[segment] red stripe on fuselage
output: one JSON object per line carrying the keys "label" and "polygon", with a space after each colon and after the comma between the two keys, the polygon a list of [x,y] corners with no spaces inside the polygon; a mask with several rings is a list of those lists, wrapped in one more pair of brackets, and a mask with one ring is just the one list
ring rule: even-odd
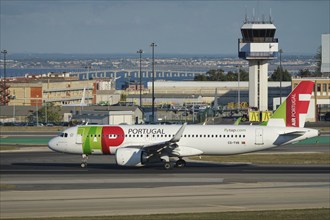
{"label": "red stripe on fuselage", "polygon": [[124,136],[125,136],[124,132],[122,128],[118,126],[104,126],[102,129],[102,150],[103,154],[110,154],[110,147],[117,147],[121,145],[124,141]]}

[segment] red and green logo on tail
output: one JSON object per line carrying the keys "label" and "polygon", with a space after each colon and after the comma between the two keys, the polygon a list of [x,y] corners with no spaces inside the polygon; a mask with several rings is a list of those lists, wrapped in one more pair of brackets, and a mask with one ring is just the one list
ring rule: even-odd
{"label": "red and green logo on tail", "polygon": [[286,127],[304,127],[306,117],[314,85],[314,82],[310,81],[301,81],[296,88],[292,91],[284,102],[280,106],[275,112],[271,118],[276,119],[284,119]]}

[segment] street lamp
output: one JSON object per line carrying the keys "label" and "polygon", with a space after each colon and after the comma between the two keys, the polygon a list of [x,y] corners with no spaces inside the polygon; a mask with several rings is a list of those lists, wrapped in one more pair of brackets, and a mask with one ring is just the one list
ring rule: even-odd
{"label": "street lamp", "polygon": [[39,125],[39,121],[38,108],[39,97],[37,94],[36,103],[36,121],[37,127]]}
{"label": "street lamp", "polygon": [[150,45],[152,48],[152,121],[154,124],[155,112],[154,114],[155,108],[154,110],[155,106],[154,106],[155,104],[155,100],[154,87],[155,71],[154,53],[154,48],[157,46],[154,42]]}
{"label": "street lamp", "polygon": [[238,69],[238,110],[240,110],[240,70],[241,66],[236,66]]}
{"label": "street lamp", "polygon": [[139,76],[140,92],[140,97],[139,95],[140,103],[139,101],[140,105],[140,108],[142,108],[142,76],[141,67],[142,55],[143,51],[144,50],[140,49],[136,52],[139,53],[139,59],[140,57],[139,64]]}
{"label": "street lamp", "polygon": [[6,58],[7,50],[0,51],[2,52],[0,53],[4,54],[4,77],[3,81],[4,80],[3,95],[3,105],[6,106],[6,91],[7,93],[6,84]]}
{"label": "street lamp", "polygon": [[193,111],[193,125],[195,122],[195,114],[194,110],[195,106],[195,95],[192,95],[193,101],[193,109],[192,107]]}
{"label": "street lamp", "polygon": [[281,61],[282,55],[280,55],[284,52],[283,51],[282,49],[279,49],[280,57],[280,104],[282,104],[282,66]]}

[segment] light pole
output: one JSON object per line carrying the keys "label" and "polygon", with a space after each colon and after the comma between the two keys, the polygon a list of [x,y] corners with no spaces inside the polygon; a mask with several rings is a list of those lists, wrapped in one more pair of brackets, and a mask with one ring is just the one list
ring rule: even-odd
{"label": "light pole", "polygon": [[154,54],[154,49],[157,45],[153,42],[150,46],[152,47],[152,121],[154,124],[155,112],[154,114],[155,108],[154,110],[155,106],[155,102],[154,104],[155,100],[154,87],[155,69]]}
{"label": "light pole", "polygon": [[195,105],[194,100],[195,102],[195,95],[192,95],[193,101],[193,109],[192,107],[193,111],[193,125],[195,122],[195,112],[194,111]]}
{"label": "light pole", "polygon": [[37,127],[39,125],[39,121],[38,108],[38,104],[39,98],[38,100],[39,96],[37,94],[36,105],[36,121]]}
{"label": "light pole", "polygon": [[48,124],[48,120],[47,109],[47,102],[44,101],[45,107],[44,109],[45,113],[45,123]]}
{"label": "light pole", "polygon": [[238,70],[238,110],[240,110],[240,70],[241,66],[237,66]]}
{"label": "light pole", "polygon": [[4,84],[3,91],[3,104],[4,106],[8,105],[6,103],[6,91],[7,93],[6,84],[6,58],[7,50],[0,51],[2,52],[0,53],[4,54],[4,77],[3,81],[4,79],[4,83],[3,86]]}
{"label": "light pole", "polygon": [[282,56],[280,55],[284,52],[283,51],[282,49],[279,50],[280,56],[280,106],[282,103],[282,69],[281,58]]}
{"label": "light pole", "polygon": [[139,78],[140,94],[139,98],[140,100],[139,104],[140,102],[140,108],[142,108],[142,76],[141,67],[142,69],[141,65],[142,57],[143,50],[141,49],[140,49],[136,52],[139,53],[139,59],[140,57],[139,64]]}

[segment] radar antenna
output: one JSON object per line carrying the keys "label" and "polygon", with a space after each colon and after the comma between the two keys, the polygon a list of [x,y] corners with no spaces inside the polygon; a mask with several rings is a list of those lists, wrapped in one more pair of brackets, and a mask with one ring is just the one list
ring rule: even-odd
{"label": "radar antenna", "polygon": [[249,22],[248,21],[247,10],[247,6],[245,9],[245,23]]}

